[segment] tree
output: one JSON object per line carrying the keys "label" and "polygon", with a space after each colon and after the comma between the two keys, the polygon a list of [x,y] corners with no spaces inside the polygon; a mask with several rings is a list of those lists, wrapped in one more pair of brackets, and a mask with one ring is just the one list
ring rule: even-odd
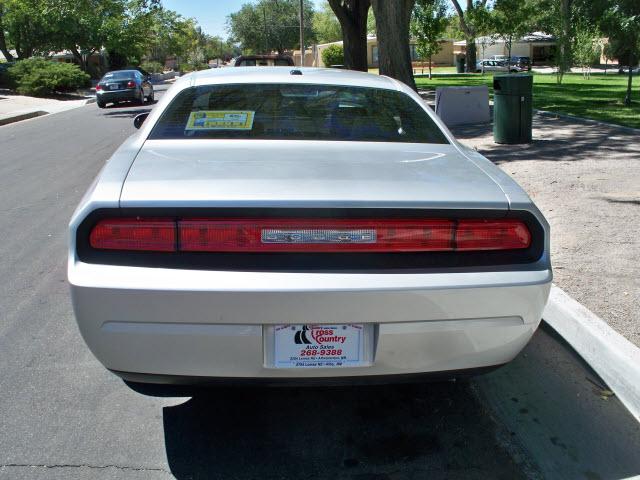
{"label": "tree", "polygon": [[5,30],[3,22],[4,4],[0,0],[0,51],[4,56],[7,61],[13,61],[13,56],[10,52],[7,46],[6,38],[5,34]]}
{"label": "tree", "polygon": [[411,34],[416,40],[417,53],[421,59],[428,59],[429,63],[429,79],[432,79],[432,56],[438,53],[442,48],[440,41],[447,27],[448,23],[445,0],[416,0],[416,4],[413,11],[413,16],[411,24]]}
{"label": "tree", "polygon": [[[257,2],[244,4],[239,11],[231,14],[227,17],[227,27],[230,34],[230,40],[241,44],[244,51],[269,53],[274,50],[280,53],[299,47],[299,0],[258,0]],[[315,41],[315,35],[312,27],[314,10],[311,0],[304,0],[303,8],[304,16],[304,37],[310,42]]]}
{"label": "tree", "polygon": [[4,48],[3,53],[7,59],[13,59],[11,54],[7,55],[9,48],[13,47],[19,60],[31,57],[35,54],[45,54],[51,49],[50,39],[55,29],[55,25],[43,10],[46,8],[46,2],[42,0],[0,0],[0,22],[3,28],[2,40],[5,45],[0,45]]}
{"label": "tree", "polygon": [[370,0],[329,0],[329,4],[339,21],[342,32],[344,55],[344,64],[348,69],[364,71],[368,71],[367,52],[367,40],[368,14],[371,4]]}
{"label": "tree", "polygon": [[[553,59],[556,69],[556,76],[558,84],[561,84],[565,73],[569,71],[573,62],[573,41],[574,31],[573,27],[575,20],[579,15],[576,6],[581,0],[536,0],[534,6],[535,12],[533,21],[537,29],[544,31],[553,35],[556,40],[556,47]],[[582,0],[586,2],[590,0]]]}
{"label": "tree", "polygon": [[604,32],[609,35],[609,40],[612,46],[611,49],[621,64],[628,64],[628,75],[627,90],[624,101],[624,106],[631,107],[631,100],[633,76],[633,68],[637,65],[640,58],[640,2],[637,0],[612,0],[611,5],[604,14],[602,24]]}
{"label": "tree", "polygon": [[466,9],[463,10],[458,0],[451,0],[453,6],[458,16],[460,29],[463,34],[466,41],[466,72],[475,72],[477,59],[476,37],[482,33],[483,28],[487,23],[488,12],[487,11],[487,0],[479,0],[475,2],[472,0],[467,0]]}
{"label": "tree", "polygon": [[496,0],[495,5],[490,17],[490,21],[494,31],[504,42],[507,50],[507,66],[510,71],[511,65],[511,57],[513,41],[530,32],[531,28],[530,20],[532,15],[531,8],[526,0]]}
{"label": "tree", "polygon": [[336,45],[331,45],[322,51],[322,59],[325,66],[329,67],[333,65],[344,65],[344,50],[342,46]]}
{"label": "tree", "polygon": [[340,23],[327,1],[323,5],[322,10],[314,13],[313,20],[313,29],[319,43],[329,43],[342,40],[342,32]]}
{"label": "tree", "polygon": [[601,36],[598,29],[584,22],[580,22],[576,25],[573,43],[573,56],[577,65],[581,67],[584,79],[589,79],[590,75],[591,67],[597,57],[599,57],[602,50],[602,46],[599,40]]}
{"label": "tree", "polygon": [[194,19],[186,19],[174,11],[161,8],[153,11],[152,19],[149,34],[149,43],[148,54],[150,59],[164,63],[167,57],[171,55],[178,57],[182,57],[186,56],[193,45],[193,41],[196,25]]}
{"label": "tree", "polygon": [[392,77],[406,84],[416,90],[411,61],[409,37],[409,31],[411,16],[415,0],[371,0],[376,20],[376,26],[378,34],[379,62],[380,74]]}

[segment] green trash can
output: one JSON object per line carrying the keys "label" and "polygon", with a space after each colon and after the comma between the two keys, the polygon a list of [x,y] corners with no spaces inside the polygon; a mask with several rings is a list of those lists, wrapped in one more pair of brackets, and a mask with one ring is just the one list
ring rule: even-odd
{"label": "green trash can", "polygon": [[493,80],[494,94],[494,124],[493,129],[495,142],[501,144],[511,144],[530,143],[532,139],[532,91],[533,79],[532,75],[511,74],[507,75],[496,75]]}
{"label": "green trash can", "polygon": [[461,56],[456,59],[456,72],[459,73],[464,73],[465,71],[465,57],[463,56]]}

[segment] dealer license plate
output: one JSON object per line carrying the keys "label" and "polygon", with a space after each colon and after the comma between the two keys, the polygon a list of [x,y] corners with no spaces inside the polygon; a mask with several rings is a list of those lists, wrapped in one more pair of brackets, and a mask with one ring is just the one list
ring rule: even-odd
{"label": "dealer license plate", "polygon": [[265,327],[265,365],[272,368],[338,368],[371,366],[373,357],[373,325],[367,324],[342,324],[340,325],[278,325]]}

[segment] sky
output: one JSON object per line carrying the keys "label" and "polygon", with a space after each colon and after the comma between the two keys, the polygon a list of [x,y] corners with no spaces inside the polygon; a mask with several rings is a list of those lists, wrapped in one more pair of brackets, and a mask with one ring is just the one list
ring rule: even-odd
{"label": "sky", "polygon": [[[251,3],[251,0],[163,0],[162,3],[166,8],[173,10],[188,18],[195,18],[206,33],[210,35],[218,35],[226,38],[228,34],[226,30],[226,16],[238,10],[244,3]],[[313,0],[317,7],[321,6],[324,0]]]}

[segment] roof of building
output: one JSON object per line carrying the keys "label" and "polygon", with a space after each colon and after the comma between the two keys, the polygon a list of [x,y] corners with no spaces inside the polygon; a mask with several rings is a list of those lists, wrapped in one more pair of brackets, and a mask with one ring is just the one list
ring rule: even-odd
{"label": "roof of building", "polygon": [[[542,32],[533,32],[513,41],[516,43],[535,43],[542,42],[551,43],[556,41],[556,38],[552,35]],[[504,39],[497,34],[479,37],[476,38],[476,43],[489,43],[493,44],[500,43],[504,43]],[[466,40],[463,40],[454,42],[454,45],[458,46],[462,46],[466,45]]]}

